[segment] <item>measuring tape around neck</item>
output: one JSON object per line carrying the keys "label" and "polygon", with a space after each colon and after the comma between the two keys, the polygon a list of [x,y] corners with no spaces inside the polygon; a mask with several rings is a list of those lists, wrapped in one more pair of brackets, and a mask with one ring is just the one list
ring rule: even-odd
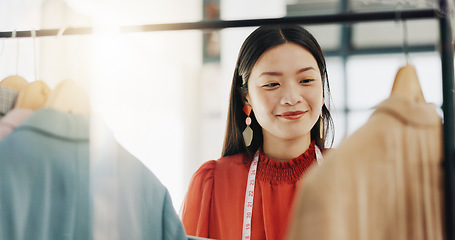
{"label": "measuring tape around neck", "polygon": [[[252,163],[251,163],[248,175],[246,191],[245,195],[244,212],[243,226],[242,235],[242,240],[251,240],[251,224],[253,204],[254,197],[255,179],[259,157],[259,149],[255,154]],[[322,154],[318,146],[315,144],[315,149],[316,159],[319,166],[323,159]]]}

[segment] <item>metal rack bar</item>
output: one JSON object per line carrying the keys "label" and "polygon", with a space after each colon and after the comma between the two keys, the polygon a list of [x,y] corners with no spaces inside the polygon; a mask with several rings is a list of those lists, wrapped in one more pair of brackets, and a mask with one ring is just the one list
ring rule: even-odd
{"label": "metal rack bar", "polygon": [[[384,12],[341,13],[339,14],[321,15],[292,17],[274,18],[259,19],[239,20],[224,20],[177,23],[157,24],[142,25],[126,26],[120,27],[120,31],[125,33],[130,32],[170,31],[175,30],[209,30],[244,27],[251,27],[263,25],[284,24],[295,23],[299,24],[312,25],[346,23],[367,22],[380,21],[421,19],[428,18],[435,18],[440,16],[440,11],[437,9],[426,9],[422,10],[407,10],[398,12],[394,11]],[[81,27],[79,28],[68,28],[63,31],[62,36],[69,35],[84,35],[93,34],[95,28],[89,27]],[[53,36],[57,36],[60,29],[44,29],[35,31],[36,37]],[[16,31],[16,38],[32,37],[32,30],[26,30],[24,31]],[[0,38],[11,38],[14,34],[13,30],[12,31],[0,32]]]}

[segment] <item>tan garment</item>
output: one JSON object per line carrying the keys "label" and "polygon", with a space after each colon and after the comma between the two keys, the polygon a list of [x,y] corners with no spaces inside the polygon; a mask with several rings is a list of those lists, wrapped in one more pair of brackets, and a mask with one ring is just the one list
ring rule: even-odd
{"label": "tan garment", "polygon": [[432,240],[443,239],[443,209],[441,164],[442,156],[442,143],[441,120],[437,114],[433,105],[429,104],[412,102],[396,97],[391,97],[379,105],[366,124],[345,140],[335,149],[328,151],[321,166],[311,168],[302,181],[296,201],[294,215],[289,228],[288,239],[349,240],[361,239],[376,240],[404,239],[415,240],[427,239]]}

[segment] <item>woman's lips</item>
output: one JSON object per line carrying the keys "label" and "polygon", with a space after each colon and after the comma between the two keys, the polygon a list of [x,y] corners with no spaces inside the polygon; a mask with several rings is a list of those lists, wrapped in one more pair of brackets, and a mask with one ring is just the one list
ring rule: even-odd
{"label": "woman's lips", "polygon": [[279,116],[289,120],[295,120],[299,119],[304,116],[305,112],[303,111],[288,111],[290,112],[285,112],[279,115]]}

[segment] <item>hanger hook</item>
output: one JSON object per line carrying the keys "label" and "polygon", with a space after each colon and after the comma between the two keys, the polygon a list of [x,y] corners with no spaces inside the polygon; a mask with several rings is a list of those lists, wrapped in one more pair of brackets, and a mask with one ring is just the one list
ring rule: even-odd
{"label": "hanger hook", "polygon": [[403,34],[403,51],[405,55],[406,63],[407,64],[409,64],[409,57],[408,40],[408,36],[407,23],[404,19],[402,22]]}
{"label": "hanger hook", "polygon": [[62,37],[64,33],[67,29],[69,27],[65,26],[63,27],[61,27],[58,32],[56,36],[57,38],[58,39]]}
{"label": "hanger hook", "polygon": [[38,80],[37,75],[37,71],[36,54],[36,33],[35,29],[32,29],[31,31],[31,35],[33,42],[32,41],[33,45],[33,55],[34,69],[35,81]]}
{"label": "hanger hook", "polygon": [[78,61],[78,59],[77,59],[80,54],[82,47],[84,41],[82,36],[79,36],[79,40],[75,49],[72,59],[73,59],[72,63],[70,76],[74,79],[74,75],[76,64]]}
{"label": "hanger hook", "polygon": [[4,52],[5,41],[7,40],[2,40],[2,46],[0,52],[0,56],[2,56]]}
{"label": "hanger hook", "polygon": [[17,38],[17,33],[15,28],[14,30],[13,30],[11,35],[12,39],[16,39],[16,75],[18,75],[19,56],[20,47],[19,40]]}
{"label": "hanger hook", "polygon": [[403,19],[401,13],[402,13],[402,9],[403,7],[401,2],[399,2],[398,6],[397,4],[396,17],[396,21],[401,23],[402,30],[403,36],[403,52],[405,56],[406,65],[407,64],[409,64],[409,57],[408,40],[408,36],[407,23],[405,19]]}

